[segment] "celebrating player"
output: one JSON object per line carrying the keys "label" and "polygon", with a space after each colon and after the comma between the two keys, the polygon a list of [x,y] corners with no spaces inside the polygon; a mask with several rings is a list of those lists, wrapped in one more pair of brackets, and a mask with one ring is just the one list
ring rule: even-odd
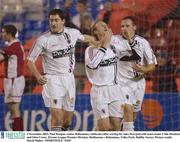
{"label": "celebrating player", "polygon": [[[145,91],[145,83],[144,74],[147,73],[151,72],[155,70],[155,66],[157,63],[156,58],[152,50],[148,41],[142,37],[137,35],[135,32],[137,27],[136,28],[135,18],[130,16],[122,19],[121,24],[121,28],[122,36],[119,35],[118,37],[121,42],[125,42],[130,43],[125,45],[124,46],[128,45],[137,52],[140,58],[137,58],[137,56],[130,58],[127,56],[122,57],[118,63],[118,73],[119,83],[123,90],[123,94],[124,94],[126,99],[125,112],[124,120],[123,125],[123,130],[132,130],[134,129],[133,120],[135,120],[138,111],[140,111]],[[134,60],[135,61],[130,61],[130,60]],[[134,116],[133,114],[134,111]]]}
{"label": "celebrating player", "polygon": [[102,130],[106,131],[111,130],[120,130],[120,125],[123,115],[123,109],[124,101],[123,96],[117,95],[117,92],[121,92],[120,88],[117,84],[117,58],[114,46],[112,43],[113,38],[112,34],[110,30],[105,23],[101,21],[98,21],[93,25],[92,29],[92,33],[100,43],[99,47],[95,47],[91,46],[86,49],[85,54],[85,61],[87,77],[92,84],[92,87],[90,92],[91,100],[91,107],[92,105],[94,115],[97,122],[97,128],[95,129],[102,131]]}
{"label": "celebrating player", "polygon": [[[74,45],[78,39],[86,41],[92,39],[87,36],[83,36],[78,30],[70,28],[64,27],[65,20],[64,19],[64,12],[59,9],[54,9],[50,11],[49,15],[50,31],[47,32],[41,35],[36,41],[30,52],[28,59],[28,66],[39,83],[39,84],[43,85],[43,89],[42,94],[44,100],[45,106],[49,108],[51,116],[52,116],[51,121],[51,130],[56,131],[68,130],[68,129],[71,124],[75,103],[75,82],[73,72],[74,67],[75,63],[74,50]],[[40,74],[38,70],[35,65],[36,60],[41,53],[43,59],[44,71],[44,75]]]}

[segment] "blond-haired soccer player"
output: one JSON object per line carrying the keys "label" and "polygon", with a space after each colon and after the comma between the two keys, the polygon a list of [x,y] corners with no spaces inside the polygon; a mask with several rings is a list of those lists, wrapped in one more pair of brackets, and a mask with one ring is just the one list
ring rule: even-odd
{"label": "blond-haired soccer player", "polygon": [[100,131],[116,130],[120,130],[120,125],[123,115],[123,110],[124,100],[123,96],[118,95],[117,92],[121,92],[121,90],[117,83],[117,60],[118,60],[115,49],[113,43],[113,37],[111,31],[105,23],[101,21],[96,21],[92,28],[92,33],[100,43],[100,45],[96,47],[90,46],[86,49],[85,54],[85,65],[87,76],[89,80],[92,84],[92,87],[90,92],[91,100],[91,104],[93,111],[95,119],[97,123],[96,129]]}

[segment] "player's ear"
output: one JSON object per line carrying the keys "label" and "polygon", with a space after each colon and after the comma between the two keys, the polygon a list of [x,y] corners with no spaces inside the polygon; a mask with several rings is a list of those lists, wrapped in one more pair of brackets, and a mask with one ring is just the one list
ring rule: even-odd
{"label": "player's ear", "polygon": [[137,27],[135,24],[134,27],[133,25],[135,32],[137,28]]}
{"label": "player's ear", "polygon": [[65,23],[65,19],[62,20],[63,26]]}

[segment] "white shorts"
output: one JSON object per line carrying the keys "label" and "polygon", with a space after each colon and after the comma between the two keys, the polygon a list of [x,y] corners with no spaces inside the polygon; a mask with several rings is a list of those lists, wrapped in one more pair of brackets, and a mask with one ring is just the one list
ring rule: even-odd
{"label": "white shorts", "polygon": [[128,104],[133,105],[134,109],[134,112],[137,112],[141,110],[141,108],[144,96],[145,90],[145,79],[142,79],[138,81],[129,81],[128,84],[122,85],[120,85],[121,88],[123,92],[125,99],[126,104]]}
{"label": "white shorts", "polygon": [[94,114],[96,120],[97,120],[109,117],[109,116],[122,118],[124,113],[123,109],[124,101],[124,97],[119,95],[119,92],[121,92],[121,90],[119,86],[117,85],[113,85],[111,86],[92,86],[90,94],[91,96],[91,104]]}
{"label": "white shorts", "polygon": [[46,75],[46,76],[48,80],[46,84],[44,86],[43,84],[43,89],[42,94],[44,102],[46,107],[55,108],[63,109],[67,111],[74,111],[75,103],[75,82],[74,75],[72,74],[63,74],[61,75]]}
{"label": "white shorts", "polygon": [[4,102],[7,103],[17,102],[21,102],[22,96],[24,91],[25,85],[25,80],[24,76],[22,76],[15,78],[11,79],[7,78],[4,79],[4,89],[5,95]]}

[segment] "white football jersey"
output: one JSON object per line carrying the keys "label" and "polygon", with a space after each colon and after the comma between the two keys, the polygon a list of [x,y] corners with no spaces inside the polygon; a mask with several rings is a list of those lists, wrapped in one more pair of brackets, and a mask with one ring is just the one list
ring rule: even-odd
{"label": "white football jersey", "polygon": [[88,47],[85,52],[85,63],[86,73],[89,80],[93,85],[101,86],[108,85],[112,85],[117,84],[117,58],[115,49],[113,45],[111,43],[110,47],[106,48],[102,48]]}
{"label": "white football jersey", "polygon": [[36,41],[31,49],[28,59],[33,62],[35,62],[39,55],[41,54],[43,58],[43,63],[44,73],[51,74],[68,73],[73,71],[74,70],[75,60],[75,56],[74,54],[75,50],[74,46],[75,46],[77,40],[84,40],[84,37],[78,30],[70,28],[64,27],[64,28],[63,32],[56,34],[54,34],[49,31],[40,36]]}
{"label": "white football jersey", "polygon": [[[137,35],[135,35],[134,39],[134,43],[135,43],[133,47],[137,53],[140,57],[141,59],[137,61],[138,60],[132,61],[118,61],[118,79],[119,79],[121,83],[121,81],[125,81],[127,79],[132,79],[141,75],[144,75],[141,73],[136,71],[132,68],[135,63],[137,63],[141,65],[150,64],[157,64],[157,61],[152,49],[151,48],[149,42],[145,39],[144,38]],[[120,35],[116,37],[118,37],[120,42],[124,42],[128,43],[125,45],[124,43],[124,47],[125,46],[127,45],[128,46],[123,48],[125,48],[128,49],[129,47],[128,41],[121,36]],[[129,51],[127,50],[129,55],[132,55],[132,51],[130,49]],[[120,58],[123,56],[119,56]]]}

